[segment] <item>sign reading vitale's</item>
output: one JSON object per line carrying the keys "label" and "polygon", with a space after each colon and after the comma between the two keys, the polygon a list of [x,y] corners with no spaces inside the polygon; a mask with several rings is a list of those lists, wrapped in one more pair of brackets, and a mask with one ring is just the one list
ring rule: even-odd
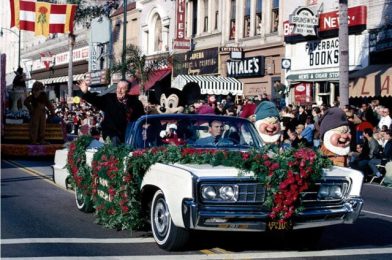
{"label": "sign reading vitale's", "polygon": [[240,60],[231,60],[227,61],[226,66],[227,64],[227,73],[228,77],[242,78],[247,77],[251,77],[264,76],[265,74],[265,57],[263,56],[258,56],[256,57],[252,57],[244,58]]}

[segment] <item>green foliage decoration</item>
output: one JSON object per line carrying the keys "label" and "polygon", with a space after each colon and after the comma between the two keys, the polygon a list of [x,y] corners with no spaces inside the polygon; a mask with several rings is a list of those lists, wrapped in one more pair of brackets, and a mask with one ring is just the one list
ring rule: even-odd
{"label": "green foliage decoration", "polygon": [[241,175],[252,172],[255,178],[265,186],[267,191],[264,205],[272,210],[268,218],[281,222],[286,222],[295,214],[302,210],[300,203],[300,193],[306,190],[322,178],[323,169],[332,166],[331,161],[323,157],[319,153],[307,148],[292,149],[281,153],[274,152],[269,146],[261,150],[245,152],[207,149],[198,149],[174,146],[156,147],[144,150],[137,150],[130,152],[128,148],[122,146],[116,147],[107,144],[93,156],[91,186],[96,212],[97,222],[109,228],[137,230],[145,226],[146,220],[141,211],[141,194],[140,189],[143,178],[148,169],[155,163],[171,164],[175,163],[188,164],[208,164],[213,167],[219,165],[238,168]]}

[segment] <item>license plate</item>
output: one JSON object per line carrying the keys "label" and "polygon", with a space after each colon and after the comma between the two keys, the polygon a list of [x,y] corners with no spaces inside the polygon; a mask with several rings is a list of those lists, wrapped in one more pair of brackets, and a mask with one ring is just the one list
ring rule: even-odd
{"label": "license plate", "polygon": [[293,225],[292,221],[288,220],[290,221],[282,222],[284,223],[277,221],[271,221],[267,222],[267,230],[272,231],[280,231],[291,230],[293,229]]}

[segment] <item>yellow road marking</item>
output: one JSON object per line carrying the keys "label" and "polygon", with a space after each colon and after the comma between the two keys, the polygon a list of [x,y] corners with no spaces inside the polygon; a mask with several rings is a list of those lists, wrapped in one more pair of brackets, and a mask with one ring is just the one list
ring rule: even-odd
{"label": "yellow road marking", "polygon": [[49,177],[45,175],[40,172],[33,169],[25,166],[16,162],[8,160],[4,160],[5,162],[17,167],[22,171],[31,175],[37,176],[38,177],[42,177],[44,181],[69,192],[71,193],[74,191],[68,190],[58,185]]}
{"label": "yellow road marking", "polygon": [[207,249],[204,249],[199,251],[204,254],[209,255],[216,254],[212,251]]}

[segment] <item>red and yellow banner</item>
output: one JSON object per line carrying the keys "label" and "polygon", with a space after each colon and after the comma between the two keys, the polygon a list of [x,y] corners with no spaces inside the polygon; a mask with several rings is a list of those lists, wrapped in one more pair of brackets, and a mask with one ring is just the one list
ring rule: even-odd
{"label": "red and yellow banner", "polygon": [[65,4],[52,4],[45,2],[40,2],[33,0],[10,0],[11,22],[11,27],[15,26],[21,30],[34,31],[36,35],[40,35],[47,36],[52,33],[69,33],[73,31],[74,19],[76,11],[77,5]]}

